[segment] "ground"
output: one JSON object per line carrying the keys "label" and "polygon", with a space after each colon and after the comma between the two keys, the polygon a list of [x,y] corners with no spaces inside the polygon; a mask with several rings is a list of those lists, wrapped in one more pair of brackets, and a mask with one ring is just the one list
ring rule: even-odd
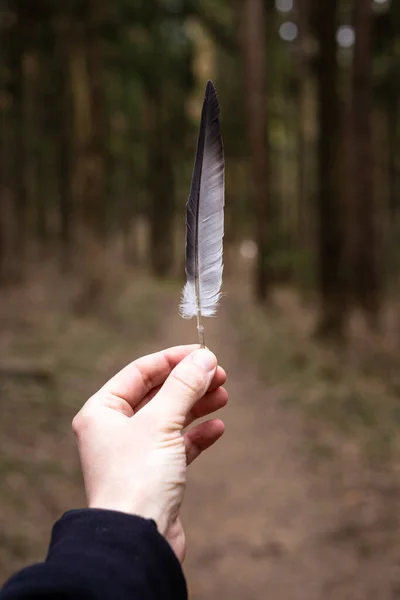
{"label": "ground", "polygon": [[[361,354],[354,350],[339,358],[308,340],[309,308],[296,305],[284,294],[267,314],[252,306],[244,286],[230,283],[218,317],[207,322],[207,342],[228,374],[229,405],[221,415],[226,424],[226,434],[216,447],[201,456],[191,468],[183,513],[189,547],[184,567],[192,600],[251,600],[272,598],[276,600],[359,600],[400,598],[399,464],[397,446],[398,407],[396,363],[363,349],[363,361],[354,359]],[[70,314],[68,287],[44,274],[26,288],[3,291],[0,335],[1,435],[0,472],[0,580],[26,563],[43,558],[52,522],[66,509],[82,506],[84,501],[76,451],[70,427],[71,419],[86,398],[117,369],[136,356],[165,346],[195,341],[195,323],[181,320],[177,313],[179,290],[175,283],[159,285],[136,275],[130,284],[114,282],[113,290],[90,315],[74,317]]]}

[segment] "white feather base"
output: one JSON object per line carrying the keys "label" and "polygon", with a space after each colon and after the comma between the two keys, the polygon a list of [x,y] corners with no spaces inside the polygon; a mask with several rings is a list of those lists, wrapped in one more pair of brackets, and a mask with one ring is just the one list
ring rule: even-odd
{"label": "white feather base", "polygon": [[[195,284],[191,282],[187,282],[184,287],[182,294],[181,302],[179,307],[181,316],[186,319],[190,319],[197,316],[197,308]],[[221,294],[219,293],[215,295],[214,294],[212,299],[209,303],[203,302],[201,308],[201,315],[205,317],[211,317],[215,315],[218,307],[218,302]]]}

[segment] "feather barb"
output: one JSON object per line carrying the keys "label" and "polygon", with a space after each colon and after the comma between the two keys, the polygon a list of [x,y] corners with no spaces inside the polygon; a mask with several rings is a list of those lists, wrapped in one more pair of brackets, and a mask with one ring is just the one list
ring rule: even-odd
{"label": "feather barb", "polygon": [[220,297],[223,269],[224,203],[225,190],[224,171],[224,155],[222,137],[220,127],[220,111],[215,86],[209,81],[207,85],[203,105],[197,147],[190,192],[186,207],[186,260],[185,265],[186,281],[180,306],[181,315],[185,318],[196,317],[200,344],[204,346],[204,333],[203,318],[215,315]]}

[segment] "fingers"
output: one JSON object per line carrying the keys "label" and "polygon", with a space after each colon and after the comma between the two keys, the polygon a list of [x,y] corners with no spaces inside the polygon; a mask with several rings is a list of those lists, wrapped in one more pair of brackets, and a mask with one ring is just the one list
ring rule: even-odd
{"label": "fingers", "polygon": [[[205,394],[194,406],[189,412],[183,425],[184,428],[192,424],[197,419],[204,417],[225,407],[228,401],[228,393],[225,388],[220,387],[212,390],[210,385],[210,391]],[[147,400],[143,404],[144,405],[148,403],[150,399],[149,396],[154,397],[158,392],[161,386],[153,389],[147,396]],[[141,402],[136,409],[136,413],[142,406]]]}
{"label": "fingers", "polygon": [[216,390],[210,391],[197,402],[187,416],[184,427],[186,427],[195,421],[196,419],[201,418],[225,407],[228,401],[228,393],[224,388],[220,387]]}
{"label": "fingers", "polygon": [[152,388],[162,384],[178,363],[199,347],[198,345],[187,345],[174,347],[138,359],[127,366],[107,382],[96,396],[102,398],[110,395],[128,403],[134,408]]}
{"label": "fingers", "polygon": [[221,386],[225,384],[227,377],[225,370],[221,367],[219,366],[218,365],[213,379],[209,387],[208,392],[214,391],[215,390]]}
{"label": "fingers", "polygon": [[[219,366],[217,366],[216,372],[208,390],[206,396],[212,392],[216,390],[226,382],[226,372]],[[135,408],[135,412],[139,411],[142,407],[146,405],[149,401],[153,399],[160,390],[162,386],[158,385],[149,391],[147,395],[137,404]],[[203,416],[208,413],[205,413],[200,416]]]}
{"label": "fingers", "polygon": [[200,349],[188,356],[177,365],[171,372],[159,392],[153,400],[151,404],[151,408],[164,415],[169,414],[170,418],[177,422],[182,421],[182,426],[186,419],[189,413],[198,400],[203,397],[209,388],[212,381],[215,375],[217,366],[217,358],[208,350],[204,349]]}
{"label": "fingers", "polygon": [[184,437],[187,461],[187,465],[189,465],[205,450],[215,443],[224,433],[224,423],[218,419],[214,419],[202,423],[185,433]]}

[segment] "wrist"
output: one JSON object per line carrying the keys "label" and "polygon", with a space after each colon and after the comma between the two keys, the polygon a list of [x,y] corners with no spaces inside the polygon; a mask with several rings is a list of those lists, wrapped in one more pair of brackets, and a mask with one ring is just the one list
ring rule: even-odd
{"label": "wrist", "polygon": [[99,497],[91,500],[88,504],[88,508],[93,509],[100,509],[113,511],[131,515],[154,521],[160,534],[166,537],[169,525],[169,520],[167,512],[162,510],[155,503],[150,501],[146,502],[128,502],[113,500]]}

